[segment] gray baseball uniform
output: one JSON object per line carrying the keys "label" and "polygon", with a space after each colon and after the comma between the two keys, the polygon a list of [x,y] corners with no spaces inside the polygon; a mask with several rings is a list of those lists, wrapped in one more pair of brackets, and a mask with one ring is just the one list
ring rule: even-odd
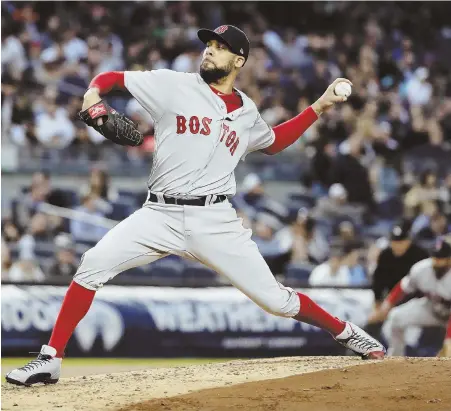
{"label": "gray baseball uniform", "polygon": [[[244,158],[248,153],[268,147],[274,142],[274,132],[261,118],[255,105],[244,93],[240,92],[243,104],[241,108],[229,113],[222,99],[214,93],[198,74],[181,73],[168,70],[125,72],[125,86],[154,119],[156,145],[151,173],[148,181],[149,195],[143,207],[109,231],[96,246],[85,253],[74,280],[84,287],[95,290],[120,273],[128,269],[150,263],[169,254],[173,254],[201,262],[228,278],[231,283],[264,309],[276,315],[291,317],[299,312],[299,299],[294,290],[281,285],[275,279],[251,238],[251,230],[245,229],[228,200],[214,204],[217,195],[232,196],[236,191],[234,172],[239,160]],[[206,206],[174,205],[164,203],[163,194],[181,198],[209,197]],[[158,202],[149,201],[150,191],[157,196]]]}
{"label": "gray baseball uniform", "polygon": [[400,356],[404,355],[405,345],[405,339],[404,334],[406,329],[411,326],[427,327],[434,326],[441,326],[446,327],[449,318],[451,314],[451,269],[442,278],[438,279],[434,272],[432,259],[428,258],[417,263],[412,267],[408,275],[401,280],[401,288],[407,294],[411,294],[419,290],[425,297],[413,299],[406,303],[396,307],[391,310],[382,330],[389,343],[388,355],[396,356]]}

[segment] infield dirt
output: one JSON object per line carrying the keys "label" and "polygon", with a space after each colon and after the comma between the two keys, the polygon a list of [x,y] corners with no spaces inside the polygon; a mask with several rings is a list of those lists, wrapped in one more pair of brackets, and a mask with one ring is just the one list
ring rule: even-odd
{"label": "infield dirt", "polygon": [[451,358],[401,358],[364,362],[355,357],[293,357],[229,362],[167,368],[159,368],[137,371],[84,376],[82,369],[79,377],[62,378],[58,384],[49,386],[19,387],[2,384],[2,410],[38,411],[57,410],[97,410],[146,411],[161,410],[170,411],[201,410],[220,411],[224,410],[325,411],[420,411],[424,410],[451,411]]}

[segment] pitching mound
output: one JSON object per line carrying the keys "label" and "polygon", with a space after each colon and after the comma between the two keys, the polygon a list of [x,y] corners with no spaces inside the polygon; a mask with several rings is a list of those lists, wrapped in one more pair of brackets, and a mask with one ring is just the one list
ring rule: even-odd
{"label": "pitching mound", "polygon": [[165,410],[169,411],[204,410],[218,411],[226,410],[335,411],[370,410],[399,411],[424,410],[447,411],[451,410],[451,359],[424,358],[420,359],[390,359],[379,362],[364,362],[354,357],[298,357],[263,360],[237,361],[185,367],[159,368],[142,371],[108,374],[85,377],[64,378],[55,386],[17,387],[3,384],[2,389],[2,410],[69,410],[101,410],[142,411]]}

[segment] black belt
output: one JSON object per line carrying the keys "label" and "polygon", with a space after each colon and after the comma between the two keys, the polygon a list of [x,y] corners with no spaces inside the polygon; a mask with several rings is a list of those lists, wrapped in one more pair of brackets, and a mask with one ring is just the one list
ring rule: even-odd
{"label": "black belt", "polygon": [[164,194],[159,196],[153,193],[149,193],[148,200],[152,202],[170,204],[181,205],[204,206],[219,203],[225,201],[228,197],[225,195],[212,195],[204,196],[193,199],[186,199],[173,197],[165,195]]}

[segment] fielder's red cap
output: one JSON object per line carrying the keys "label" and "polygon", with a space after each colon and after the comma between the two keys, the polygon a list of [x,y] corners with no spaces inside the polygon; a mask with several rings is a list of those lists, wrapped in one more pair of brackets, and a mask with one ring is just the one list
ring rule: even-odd
{"label": "fielder's red cap", "polygon": [[216,40],[225,43],[233,53],[242,56],[247,60],[249,54],[250,48],[250,44],[248,39],[246,35],[243,31],[236,27],[232,25],[222,25],[214,30],[204,29],[200,29],[198,32],[198,36],[201,41],[205,44],[211,40]]}

